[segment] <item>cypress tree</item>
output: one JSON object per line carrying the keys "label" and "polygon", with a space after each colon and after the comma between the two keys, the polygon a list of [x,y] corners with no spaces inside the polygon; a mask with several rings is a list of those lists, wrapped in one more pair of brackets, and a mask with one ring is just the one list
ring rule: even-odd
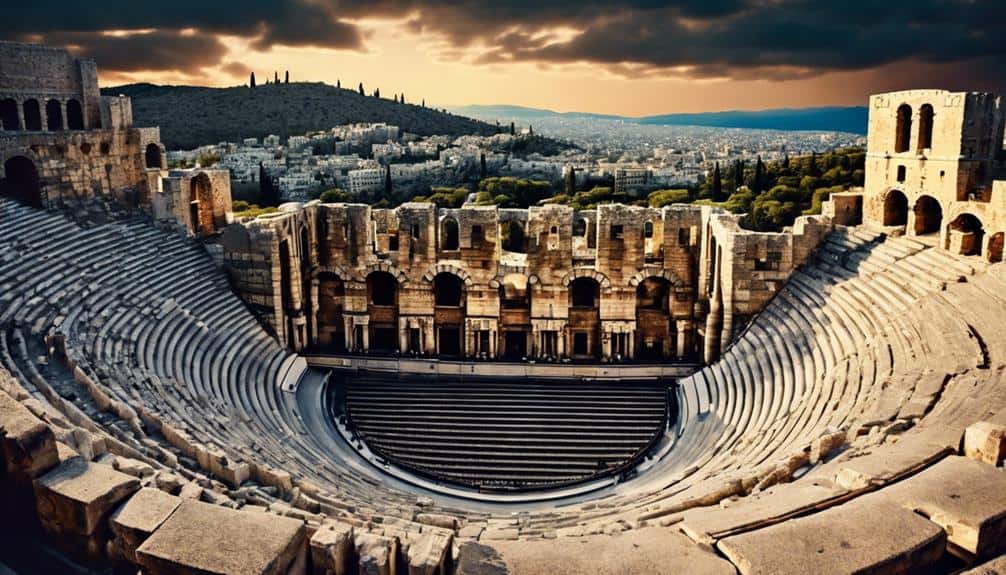
{"label": "cypress tree", "polygon": [[341,80],[337,79],[337,88],[341,89]]}
{"label": "cypress tree", "polygon": [[510,135],[515,135],[515,126],[514,122],[511,122],[510,127]]}
{"label": "cypress tree", "polygon": [[250,87],[255,89],[256,85],[256,81],[254,72],[251,72],[250,77]]}
{"label": "cypress tree", "polygon": [[289,70],[285,71],[285,78],[284,82],[285,84],[289,84]]}
{"label": "cypress tree", "polygon": [[752,184],[752,189],[756,194],[761,193],[762,189],[762,184],[764,169],[764,165],[759,155],[757,158],[756,167]]}
{"label": "cypress tree", "polygon": [[274,78],[273,83],[275,84],[279,84],[278,71],[274,71]]}
{"label": "cypress tree", "polygon": [[359,93],[362,97],[363,96],[365,95],[363,83],[362,85],[362,81],[359,85]]}
{"label": "cypress tree", "polygon": [[375,89],[373,96],[376,98],[380,99],[380,93],[379,88],[377,89]]}
{"label": "cypress tree", "polygon": [[565,194],[572,196],[575,192],[575,168],[571,165],[567,171],[565,183]]}
{"label": "cypress tree", "polygon": [[810,156],[809,165],[809,174],[814,177],[820,177],[820,172],[817,163],[817,155],[815,150]]}
{"label": "cypress tree", "polygon": [[712,186],[712,199],[717,202],[722,201],[722,181],[721,177],[720,166],[718,162],[716,162],[714,168]]}
{"label": "cypress tree", "polygon": [[734,191],[740,188],[744,183],[744,162],[742,159],[738,159],[735,164],[734,177]]}

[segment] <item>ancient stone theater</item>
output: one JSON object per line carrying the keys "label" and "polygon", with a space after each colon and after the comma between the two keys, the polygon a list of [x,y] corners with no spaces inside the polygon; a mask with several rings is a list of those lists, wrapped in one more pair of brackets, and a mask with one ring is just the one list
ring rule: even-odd
{"label": "ancient stone theater", "polygon": [[167,169],[157,128],[134,126],[128,98],[99,95],[96,64],[58,49],[6,42],[0,45],[0,436],[0,573],[296,574],[949,573],[1006,571],[1006,294],[1002,239],[1006,228],[1005,105],[993,94],[918,90],[871,97],[865,187],[833,195],[820,216],[803,216],[781,234],[747,231],[741,217],[711,206],[672,205],[661,210],[611,204],[582,212],[552,204],[521,210],[408,203],[391,210],[361,204],[291,203],[258,218],[234,218],[227,171]]}

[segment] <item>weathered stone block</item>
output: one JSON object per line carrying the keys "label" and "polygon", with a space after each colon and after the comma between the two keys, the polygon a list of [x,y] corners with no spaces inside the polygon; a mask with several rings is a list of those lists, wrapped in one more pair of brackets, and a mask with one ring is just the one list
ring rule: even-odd
{"label": "weathered stone block", "polygon": [[359,558],[358,571],[360,575],[395,575],[397,571],[397,542],[392,538],[370,533],[357,533],[354,540],[356,553]]}
{"label": "weathered stone block", "polygon": [[6,472],[15,475],[20,475],[29,479],[35,478],[56,466],[58,462],[58,455],[55,435],[52,430],[22,405],[5,393],[0,393],[0,451]]}
{"label": "weathered stone block", "polygon": [[79,457],[66,461],[34,482],[37,509],[43,526],[49,532],[57,534],[91,535],[100,527],[116,505],[141,488],[137,479],[118,472],[106,465],[88,463]]}
{"label": "weathered stone block", "polygon": [[324,523],[310,539],[310,546],[314,575],[346,575],[353,572],[355,568],[352,564],[354,549],[354,527],[345,523]]}
{"label": "weathered stone block", "polygon": [[180,575],[229,574],[272,575],[287,574],[291,565],[302,564],[302,557],[306,552],[306,537],[303,522],[266,513],[234,510],[186,499],[136,551],[137,561],[145,575]]}
{"label": "weathered stone block", "polygon": [[182,503],[181,499],[154,488],[144,488],[135,494],[112,514],[109,524],[117,547],[123,554],[124,558],[132,562],[136,562],[135,551],[177,508]]}
{"label": "weathered stone block", "polygon": [[1000,465],[1006,458],[1006,426],[990,422],[982,421],[967,427],[964,438],[964,456],[994,465]]}

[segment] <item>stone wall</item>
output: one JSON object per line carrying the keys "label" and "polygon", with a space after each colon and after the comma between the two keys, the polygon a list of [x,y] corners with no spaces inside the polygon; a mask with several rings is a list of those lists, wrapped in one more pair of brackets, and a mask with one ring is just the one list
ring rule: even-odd
{"label": "stone wall", "polygon": [[[286,204],[279,213],[226,227],[220,239],[225,262],[239,292],[273,328],[282,342],[294,349],[321,352],[374,352],[467,357],[611,359],[641,357],[671,361],[694,361],[702,357],[704,337],[712,337],[717,350],[728,343],[734,329],[768,302],[793,270],[804,261],[830,227],[828,218],[800,218],[792,233],[768,234],[741,230],[737,217],[709,207],[671,206],[660,209],[608,204],[582,213],[560,205],[535,206],[525,211],[488,207],[438,209],[432,204],[410,202],[390,211],[359,204],[323,204],[317,201],[306,204]],[[712,257],[718,240],[721,261],[715,266]],[[714,323],[708,323],[709,309],[715,309]],[[713,298],[715,285],[724,291]]]}
{"label": "stone wall", "polygon": [[[871,96],[863,212],[863,222],[883,227],[890,233],[932,236],[941,247],[958,251],[967,246],[975,246],[965,254],[1001,259],[1001,250],[995,248],[1006,228],[1006,201],[997,182],[1005,179],[1003,143],[1006,108],[1000,97],[989,93],[951,92],[940,90],[916,90]],[[964,241],[957,237],[963,234],[970,237]]]}
{"label": "stone wall", "polygon": [[[81,105],[83,125],[80,129],[93,129],[101,127],[101,99],[98,87],[97,68],[93,60],[73,58],[65,49],[20,43],[0,42],[0,101],[11,99],[15,101],[22,112],[27,101],[34,100],[40,103],[44,130],[45,126],[45,104],[52,99],[62,106],[63,118],[67,117],[67,106],[72,99]],[[25,129],[26,125],[22,115],[19,129]],[[12,129],[4,125],[4,131]]]}

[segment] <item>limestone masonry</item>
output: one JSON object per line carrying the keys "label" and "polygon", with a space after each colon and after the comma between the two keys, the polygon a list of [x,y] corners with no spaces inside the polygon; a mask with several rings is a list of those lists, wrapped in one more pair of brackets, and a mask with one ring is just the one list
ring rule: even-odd
{"label": "limestone masonry", "polygon": [[[865,188],[834,195],[819,216],[804,216],[782,234],[742,230],[739,217],[713,207],[671,206],[660,210],[607,204],[586,212],[553,205],[520,210],[473,207],[451,210],[413,202],[388,211],[360,204],[286,204],[277,213],[237,222],[231,212],[229,174],[220,170],[166,170],[157,129],[132,126],[129,99],[99,96],[96,64],[53,48],[0,42],[0,567],[0,572],[189,574],[462,575],[863,573],[1006,573],[1006,267],[1001,263],[1006,216],[1003,102],[991,94],[918,90],[871,97]],[[352,380],[353,402],[332,404],[337,381]],[[358,410],[380,434],[353,425],[344,405]],[[544,487],[524,492],[499,490],[510,481]],[[597,452],[625,458],[633,462],[618,469]],[[403,466],[382,456],[394,452],[413,459]],[[645,406],[630,394],[634,386],[650,396]],[[555,480],[566,468],[577,471],[570,481]]]}

